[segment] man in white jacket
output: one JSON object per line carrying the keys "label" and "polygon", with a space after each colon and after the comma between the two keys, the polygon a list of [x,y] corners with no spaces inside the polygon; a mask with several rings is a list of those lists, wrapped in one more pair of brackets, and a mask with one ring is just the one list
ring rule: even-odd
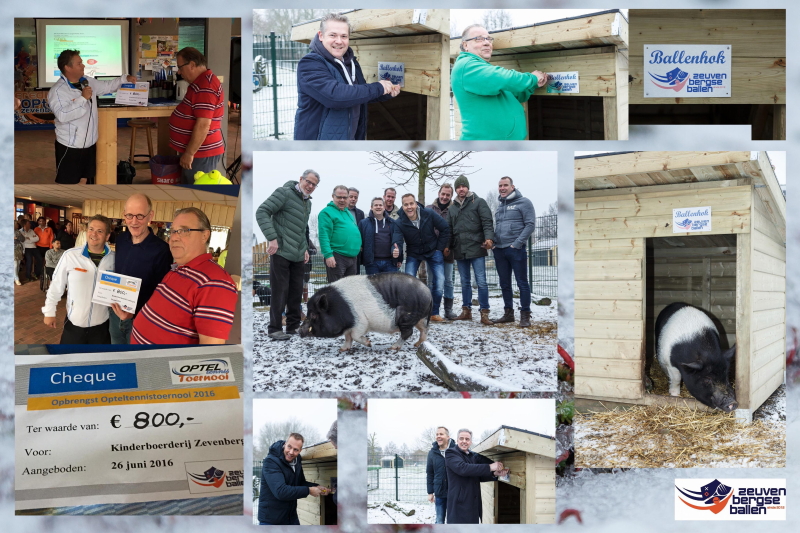
{"label": "man in white jacket", "polygon": [[56,328],[56,308],[65,290],[68,290],[67,315],[61,339],[61,344],[111,344],[108,324],[110,307],[92,303],[92,296],[101,270],[114,271],[114,252],[106,245],[111,233],[111,220],[101,215],[95,215],[89,219],[87,231],[87,244],[79,248],[72,248],[64,252],[54,272],[52,281],[46,296],[45,305],[42,309],[45,325]]}
{"label": "man in white jacket", "polygon": [[136,77],[129,75],[124,75],[117,79],[108,81],[101,81],[89,76],[84,76],[84,65],[78,50],[64,50],[59,56],[57,64],[61,74],[60,78],[49,91],[48,102],[55,118],[56,139],[55,143],[56,165],[56,182],[64,184],[92,183],[96,172],[96,145],[98,138],[98,116],[96,96],[117,91],[123,82],[135,83]]}

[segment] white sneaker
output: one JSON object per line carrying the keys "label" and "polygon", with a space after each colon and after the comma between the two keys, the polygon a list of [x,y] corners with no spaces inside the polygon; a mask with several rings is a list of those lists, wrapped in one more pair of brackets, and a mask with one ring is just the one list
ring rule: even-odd
{"label": "white sneaker", "polygon": [[16,285],[21,285],[21,282],[17,279],[14,280],[14,281]]}

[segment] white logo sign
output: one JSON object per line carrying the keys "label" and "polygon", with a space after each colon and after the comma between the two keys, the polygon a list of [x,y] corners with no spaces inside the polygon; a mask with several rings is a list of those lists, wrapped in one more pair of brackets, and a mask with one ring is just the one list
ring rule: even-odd
{"label": "white logo sign", "polygon": [[392,84],[404,87],[404,63],[400,62],[387,62],[379,61],[378,66],[378,76],[380,80],[386,80],[391,82]]}
{"label": "white logo sign", "polygon": [[712,230],[711,213],[711,206],[706,207],[697,207],[673,209],[673,233],[702,232],[707,232]]}
{"label": "white logo sign", "polygon": [[554,72],[548,73],[548,78],[546,88],[548,94],[555,93],[560,93],[579,94],[579,73],[575,71],[573,72]]}
{"label": "white logo sign", "polygon": [[644,45],[644,98],[708,97],[731,97],[731,45]]}
{"label": "white logo sign", "polygon": [[200,360],[191,360],[169,361],[172,384],[194,384],[202,382],[214,383],[235,381],[233,370],[230,361],[229,357],[220,357]]}
{"label": "white logo sign", "polygon": [[700,479],[676,479],[674,492],[675,520],[786,520],[786,479],[716,479],[712,481]]}

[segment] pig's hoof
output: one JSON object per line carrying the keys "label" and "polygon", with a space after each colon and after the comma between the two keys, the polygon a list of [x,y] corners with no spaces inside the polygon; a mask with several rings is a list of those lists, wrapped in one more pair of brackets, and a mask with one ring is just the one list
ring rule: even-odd
{"label": "pig's hoof", "polygon": [[338,349],[340,353],[344,353],[350,351],[351,348],[342,347]]}
{"label": "pig's hoof", "polygon": [[422,341],[420,340],[416,342],[415,341],[414,346],[418,348],[422,343]]}
{"label": "pig's hoof", "polygon": [[393,351],[398,352],[401,348],[401,346],[392,345],[389,349]]}

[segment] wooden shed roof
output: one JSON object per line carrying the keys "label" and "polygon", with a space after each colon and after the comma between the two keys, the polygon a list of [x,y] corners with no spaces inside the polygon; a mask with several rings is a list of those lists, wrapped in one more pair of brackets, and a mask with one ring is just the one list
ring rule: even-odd
{"label": "wooden shed roof", "polygon": [[325,462],[329,462],[337,459],[337,450],[330,441],[327,441],[304,448],[300,453],[304,463]]}
{"label": "wooden shed roof", "polygon": [[520,451],[555,458],[556,449],[555,446],[555,438],[537,433],[508,426],[502,426],[473,449],[476,453],[486,454],[497,453],[507,453],[516,451]]}
{"label": "wooden shed roof", "polygon": [[575,191],[585,191],[615,189],[635,189],[639,187],[662,185],[683,185],[702,182],[729,182],[742,179],[750,179],[756,187],[757,193],[768,209],[775,228],[785,236],[786,218],[786,201],[766,152],[751,151],[703,152],[622,152],[575,157]]}
{"label": "wooden shed roof", "polygon": [[[347,16],[351,25],[350,39],[357,39],[429,34],[434,33],[449,34],[449,10],[445,9],[358,9],[341,13]],[[291,33],[291,41],[310,43],[319,28],[321,17],[313,20],[293,25]]]}
{"label": "wooden shed roof", "polygon": [[[537,23],[530,25],[491,31],[489,32],[495,40],[493,44],[493,56],[508,54],[582,48],[611,45],[627,51],[628,43],[628,22],[620,10],[614,9],[573,17]],[[450,45],[451,58],[458,55],[461,38],[452,37]]]}

